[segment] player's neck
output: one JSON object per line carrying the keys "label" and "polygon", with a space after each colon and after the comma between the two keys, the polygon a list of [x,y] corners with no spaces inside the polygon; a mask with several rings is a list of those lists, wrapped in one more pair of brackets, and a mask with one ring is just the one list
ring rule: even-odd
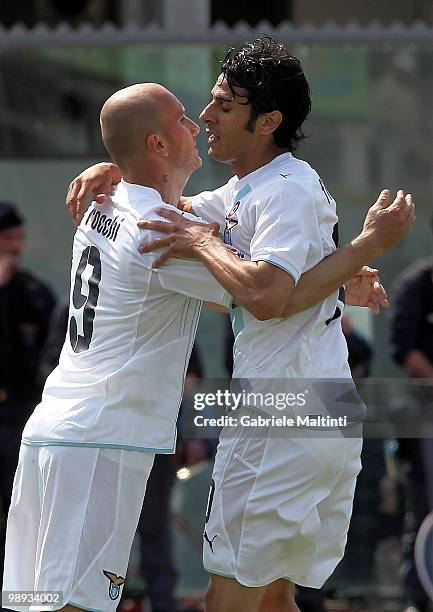
{"label": "player's neck", "polygon": [[159,184],[158,190],[163,201],[176,207],[183,192],[186,184],[189,177],[182,177],[176,176],[173,172],[167,171],[167,173],[163,174]]}
{"label": "player's neck", "polygon": [[154,189],[159,192],[162,200],[167,203],[177,206],[179,199],[182,194],[189,176],[177,176],[175,172],[162,168],[155,168],[150,172],[141,170],[135,171],[131,170],[123,173],[123,177],[125,181]]}
{"label": "player's neck", "polygon": [[261,150],[257,149],[252,155],[250,151],[249,154],[234,160],[230,164],[233,171],[240,179],[269,163],[278,156],[289,151],[288,149],[275,146],[272,146]]}

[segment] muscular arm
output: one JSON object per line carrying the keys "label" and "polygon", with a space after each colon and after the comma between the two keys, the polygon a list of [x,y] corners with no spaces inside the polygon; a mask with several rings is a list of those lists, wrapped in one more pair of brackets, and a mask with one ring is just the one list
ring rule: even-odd
{"label": "muscular arm", "polygon": [[237,304],[244,307],[260,320],[289,315],[314,305],[335,291],[367,262],[381,253],[393,247],[409,230],[414,220],[413,200],[399,191],[393,203],[389,203],[389,192],[384,191],[368,212],[361,234],[345,247],[318,264],[301,278],[295,291],[293,281],[287,272],[265,262],[248,262],[240,260],[215,236],[216,224],[205,225],[188,221],[173,211],[157,211],[172,223],[161,221],[140,221],[139,226],[146,229],[154,229],[169,235],[143,247],[143,253],[157,248],[168,247],[155,263],[158,267],[172,256],[199,258],[220,284],[230,292]]}
{"label": "muscular arm", "polygon": [[[286,317],[311,307],[335,291],[358,271],[361,265],[377,254],[377,246],[366,237],[360,236],[345,247],[324,260],[302,276],[295,287],[293,280],[287,272],[269,263],[242,261],[235,255],[214,235],[209,235],[198,242],[194,250],[194,256],[201,260],[215,278],[233,297],[234,303],[245,308],[259,320],[265,320],[277,317]],[[156,265],[163,265],[164,259],[160,258]]]}
{"label": "muscular arm", "polygon": [[266,262],[257,262],[243,261],[231,252],[227,248],[218,238],[212,236],[208,241],[204,241],[195,251],[196,255],[214,277],[233,297],[234,303],[245,308],[259,320],[265,320],[277,317],[282,317],[285,305],[291,294],[295,285],[293,280],[286,271]]}
{"label": "muscular arm", "polygon": [[189,221],[175,212],[158,208],[157,213],[167,219],[175,221],[175,223],[144,220],[138,222],[138,226],[143,229],[152,229],[162,233],[168,233],[173,227],[180,228],[175,230],[176,238],[172,235],[162,238],[158,238],[140,247],[140,252],[147,253],[164,246],[171,245],[154,263],[154,267],[160,267],[173,256],[199,259],[219,283],[232,295],[234,303],[245,308],[259,320],[264,320],[281,316],[286,301],[294,286],[294,281],[285,271],[265,262],[242,261],[227,248],[216,235],[219,227],[217,223],[205,224]]}
{"label": "muscular arm", "polygon": [[[362,266],[381,253],[390,249],[408,232],[415,218],[414,207],[410,193],[406,197],[400,189],[394,201],[391,205],[388,191],[384,189],[376,202],[369,210],[365,220],[361,234],[344,247],[321,261],[313,268],[301,276],[295,289],[288,298],[284,311],[284,316],[289,316],[312,306],[324,299],[354,277]],[[370,288],[370,295],[377,299],[383,305],[388,306],[385,292],[378,281],[374,282],[373,276],[373,284]],[[348,299],[347,303],[355,305],[369,305],[376,313],[379,307],[369,298],[365,304]]]}
{"label": "muscular arm", "polygon": [[[380,307],[389,308],[386,291],[380,283],[378,271],[363,265],[375,256],[374,251],[358,237],[342,249],[334,254],[326,258],[309,271],[303,274],[288,298],[281,316],[289,316],[313,306],[337,290],[344,284],[346,289],[345,302],[350,305],[368,307],[377,315],[380,311]],[[181,197],[177,208],[187,212],[193,212],[193,197]],[[386,196],[386,192],[380,196]]]}
{"label": "muscular arm", "polygon": [[[290,285],[290,276],[284,306],[279,303],[281,292],[277,295],[276,316],[287,316],[311,307],[332,293],[357,273],[360,267],[378,254],[390,248],[407,232],[414,217],[413,210],[409,213],[410,205],[404,206],[405,202],[401,191],[390,207],[388,201],[389,193],[383,191],[377,202],[370,210],[364,225],[363,234],[341,250],[330,256],[302,276],[294,289]],[[76,224],[80,222],[90,196],[93,192],[96,201],[103,203],[105,196],[121,178],[119,169],[113,164],[104,163],[91,167],[76,178],[70,185],[66,204]],[[373,296],[373,301],[367,298],[364,303],[351,299],[350,291],[347,291],[346,300],[349,304],[370,306],[376,313],[378,309],[375,300],[386,306],[386,295],[377,280],[377,290],[373,289],[373,279],[368,293]],[[280,270],[269,272],[269,266],[262,264],[249,264],[248,276],[251,280],[259,267],[266,271],[265,286],[268,278],[275,274],[276,281],[285,285],[284,277],[279,278],[284,272]],[[377,220],[381,221],[382,238],[380,234],[376,242],[377,249],[371,244],[359,243],[359,239],[364,235],[366,230],[372,231]],[[192,198],[181,197],[178,207],[186,212],[192,212]],[[389,239],[383,239],[384,222],[389,222]],[[380,220],[380,215],[385,213],[387,219]],[[235,257],[234,262],[239,266],[239,261]],[[402,217],[406,214],[406,220]],[[191,252],[186,256],[192,256]]]}
{"label": "muscular arm", "polygon": [[[325,258],[309,271],[302,274],[296,286],[288,298],[282,313],[285,317],[295,314],[315,305],[336,291],[343,285],[354,278],[360,268],[377,255],[374,246],[360,235],[348,244],[331,255]],[[386,293],[380,284],[376,274],[369,275],[367,268],[366,278],[370,277],[373,285],[370,289],[369,293],[364,302],[360,302],[356,295],[352,296],[349,292],[346,298],[346,303],[357,306],[362,305],[371,307],[377,313],[380,307],[373,302],[371,297],[373,294],[376,300],[384,306],[388,305]]]}

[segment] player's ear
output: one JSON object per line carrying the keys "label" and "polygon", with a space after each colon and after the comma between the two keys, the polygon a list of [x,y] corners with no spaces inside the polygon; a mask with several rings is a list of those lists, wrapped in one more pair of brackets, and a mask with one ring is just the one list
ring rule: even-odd
{"label": "player's ear", "polygon": [[146,139],[146,144],[150,152],[155,154],[161,157],[167,157],[168,153],[168,149],[167,144],[165,140],[161,135],[157,133],[153,133],[148,135]]}
{"label": "player's ear", "polygon": [[275,111],[264,113],[259,117],[261,125],[260,126],[260,130],[261,134],[265,135],[269,135],[273,133],[280,125],[282,121],[283,117],[282,113],[276,109]]}

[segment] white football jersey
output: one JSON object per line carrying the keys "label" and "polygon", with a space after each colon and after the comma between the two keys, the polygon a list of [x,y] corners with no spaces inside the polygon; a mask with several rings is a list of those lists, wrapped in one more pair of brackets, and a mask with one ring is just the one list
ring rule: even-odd
{"label": "white football jersey", "polygon": [[[239,180],[235,175],[227,184],[212,192],[203,192],[193,198],[193,211],[204,220],[220,222],[223,239],[241,259],[268,262],[285,270],[297,282],[302,273],[306,272],[337,248],[338,238],[336,205],[317,173],[305,162],[286,153]],[[285,379],[290,378],[346,378],[351,376],[347,361],[347,345],[341,329],[343,302],[336,292],[317,305],[290,317],[259,321],[243,308],[234,306],[231,311],[235,339],[233,378]]]}
{"label": "white football jersey", "polygon": [[199,262],[191,260],[172,259],[159,269],[151,269],[157,253],[141,254],[137,250],[141,243],[154,239],[158,233],[138,229],[137,222],[140,218],[161,220],[154,210],[159,207],[173,208],[164,203],[156,190],[122,181],[108,203],[101,207],[93,203],[76,232],[73,245],[69,325],[59,364],[47,380],[41,401],[23,431],[23,443],[37,445],[70,445],[121,448],[167,453],[175,452],[176,420],[182,396],[184,379],[196,331],[202,299],[228,306],[232,298]]}

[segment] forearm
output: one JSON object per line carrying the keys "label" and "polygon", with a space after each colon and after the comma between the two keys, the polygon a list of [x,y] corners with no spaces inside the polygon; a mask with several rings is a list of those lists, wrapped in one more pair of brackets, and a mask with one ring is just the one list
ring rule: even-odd
{"label": "forearm", "polygon": [[409,375],[410,376],[416,378],[424,378],[433,379],[433,365],[430,361],[421,351],[417,350],[413,350],[409,352],[404,361],[404,366]]}
{"label": "forearm", "polygon": [[325,258],[309,271],[304,273],[291,293],[284,308],[283,316],[289,316],[315,305],[336,291],[356,274],[359,269],[378,254],[376,247],[367,239],[360,235],[348,244],[331,255]]}
{"label": "forearm", "polygon": [[257,264],[252,262],[241,262],[238,257],[229,251],[225,245],[217,238],[212,236],[207,239],[205,244],[198,244],[196,250],[196,255],[202,262],[214,277],[233,297],[233,301],[238,305],[250,309],[252,298],[255,286],[254,274],[257,269]]}
{"label": "forearm", "polygon": [[260,320],[265,320],[282,315],[283,308],[291,288],[283,290],[280,283],[268,282],[268,276],[260,267],[261,262],[242,261],[235,255],[215,236],[207,237],[203,244],[198,244],[195,249],[195,254],[207,268],[214,277],[232,296],[235,304],[243,307]]}

